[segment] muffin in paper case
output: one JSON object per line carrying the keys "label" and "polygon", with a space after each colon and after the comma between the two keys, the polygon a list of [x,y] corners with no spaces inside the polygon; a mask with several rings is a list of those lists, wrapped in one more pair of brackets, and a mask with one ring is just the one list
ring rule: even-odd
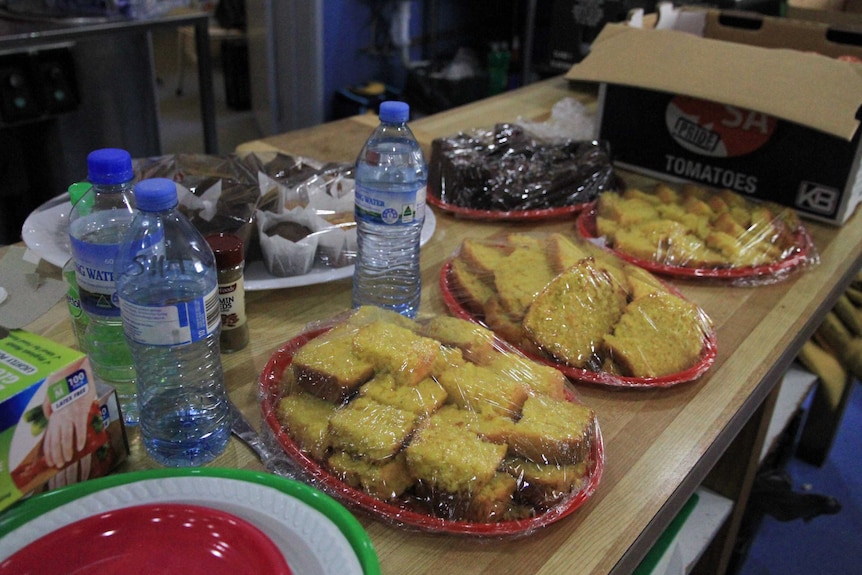
{"label": "muffin in paper case", "polygon": [[583,213],[578,222],[581,235],[592,238],[600,238],[621,257],[659,274],[718,281],[741,286],[762,285],[784,280],[794,273],[819,264],[819,256],[811,238],[797,215],[792,209],[768,202],[754,200],[727,189],[713,189],[691,184],[675,186],[659,182],[650,189],[628,188],[621,191],[608,191],[601,194],[592,209]]}
{"label": "muffin in paper case", "polygon": [[329,224],[312,211],[305,208],[296,208],[279,214],[262,211],[257,211],[258,236],[266,269],[272,276],[285,277],[305,274],[310,271],[314,263],[321,237],[319,232],[331,228]]}
{"label": "muffin in paper case", "polygon": [[319,230],[319,242],[317,261],[325,266],[340,267],[353,264],[357,253],[356,224],[354,218],[354,182],[352,169],[347,169],[343,166],[335,166],[329,170],[325,170],[300,184],[299,189],[304,190],[304,194],[308,199],[307,208],[329,223],[331,227]]}
{"label": "muffin in paper case", "polygon": [[714,328],[706,313],[671,287],[641,268],[618,258],[612,253],[576,236],[561,233],[535,234],[513,232],[494,239],[465,239],[441,272],[441,286],[448,308],[460,317],[478,321],[532,358],[558,368],[570,377],[579,381],[620,386],[666,386],[696,379],[713,364],[716,352]]}
{"label": "muffin in paper case", "polygon": [[346,315],[313,326],[283,346],[271,358],[260,379],[262,409],[269,435],[297,464],[303,476],[342,501],[393,524],[425,530],[493,536],[526,534],[572,513],[594,492],[604,467],[602,440],[594,411],[577,400],[571,383],[556,369],[532,361],[476,323],[444,315],[412,320],[380,308],[362,307]]}
{"label": "muffin in paper case", "polygon": [[353,217],[354,204],[352,168],[349,164],[335,163],[321,164],[313,160],[276,154],[270,161],[264,161],[265,156],[254,155],[255,160],[261,164],[258,174],[261,193],[259,211],[281,216],[303,209],[317,217],[313,220],[318,224],[314,230],[317,243],[316,261],[325,267],[342,267],[354,263],[356,252],[355,223]]}

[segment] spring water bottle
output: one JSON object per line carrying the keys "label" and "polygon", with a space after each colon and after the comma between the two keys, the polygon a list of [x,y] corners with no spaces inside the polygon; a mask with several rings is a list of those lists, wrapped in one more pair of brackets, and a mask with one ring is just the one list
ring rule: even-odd
{"label": "spring water bottle", "polygon": [[[66,296],[67,306],[69,311],[76,343],[79,350],[86,351],[84,340],[88,319],[82,308],[76,275],[76,268],[74,258],[70,258],[63,267],[62,274],[68,286]],[[90,182],[78,182],[69,186],[68,191],[70,199],[70,207],[82,212],[88,208],[84,205],[76,206],[79,200],[90,190],[91,186]]]}
{"label": "spring water bottle", "polygon": [[167,466],[198,466],[212,460],[225,449],[230,435],[229,404],[224,384],[219,345],[220,327],[220,310],[215,256],[208,243],[178,209],[176,185],[171,179],[156,178],[140,181],[134,189],[139,212],[121,246],[116,268],[117,288],[125,331],[137,369],[141,435],[145,448],[153,459]]}
{"label": "spring water bottle", "polygon": [[393,310],[412,319],[419,309],[421,291],[420,260],[420,236],[424,220],[427,176],[427,167],[421,148],[406,123],[409,116],[409,105],[403,102],[387,101],[381,104],[379,110],[380,124],[367,140],[356,161],[355,178],[355,218],[357,225],[357,253],[353,282],[353,306],[371,305]]}
{"label": "spring water bottle", "polygon": [[114,387],[117,392],[126,425],[137,425],[138,411],[136,399],[135,373],[129,348],[124,339],[120,312],[115,295],[114,264],[120,242],[131,224],[134,212],[133,185],[134,175],[131,157],[126,150],[107,148],[91,152],[87,157],[88,179],[92,186],[73,206],[69,216],[71,245],[80,302],[88,320],[83,339],[84,350],[89,356],[96,378]]}

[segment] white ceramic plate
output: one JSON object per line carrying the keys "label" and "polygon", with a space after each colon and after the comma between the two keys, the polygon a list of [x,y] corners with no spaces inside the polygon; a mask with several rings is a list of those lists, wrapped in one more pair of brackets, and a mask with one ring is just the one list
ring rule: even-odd
{"label": "white ceramic plate", "polygon": [[151,503],[183,503],[218,509],[242,518],[263,531],[282,552],[293,573],[313,575],[371,575],[379,572],[379,566],[367,535],[353,516],[328,496],[306,485],[274,475],[240,470],[203,469],[192,470],[162,470],[115,475],[74,485],[57,492],[44,494],[40,500],[25,501],[20,507],[10,510],[0,526],[0,562],[31,542],[64,526],[104,512]]}
{"label": "white ceramic plate", "polygon": [[[43,259],[62,268],[71,256],[68,215],[70,210],[68,193],[64,193],[43,204],[29,215],[22,228],[22,238],[26,245]],[[253,291],[296,287],[324,283],[352,277],[354,269],[353,265],[337,268],[315,265],[309,273],[300,276],[282,277],[271,276],[262,261],[252,261],[246,265],[244,277],[246,291]],[[419,243],[423,246],[432,236],[436,227],[436,218],[429,206],[425,213],[425,220]]]}

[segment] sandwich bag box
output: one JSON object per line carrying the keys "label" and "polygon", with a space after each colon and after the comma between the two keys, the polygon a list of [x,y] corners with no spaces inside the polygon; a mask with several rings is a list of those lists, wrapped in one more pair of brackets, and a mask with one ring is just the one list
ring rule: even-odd
{"label": "sandwich bag box", "polygon": [[859,112],[862,105],[862,64],[846,61],[843,56],[862,57],[862,44],[841,44],[828,39],[828,24],[696,8],[673,9],[660,4],[659,15],[630,19],[626,24],[608,24],[594,42],[590,54],[567,72],[566,79],[599,83],[599,106],[596,137],[609,142],[615,165],[665,180],[692,182],[715,188],[727,188],[747,196],[795,208],[803,216],[837,225],[845,223],[861,199]]}
{"label": "sandwich bag box", "polygon": [[[128,444],[116,394],[112,387],[95,381],[87,355],[23,330],[0,330],[0,511],[26,495],[53,487],[106,475],[128,456]],[[46,449],[56,453],[59,437],[69,437],[64,465],[57,466],[55,460],[46,457]],[[82,442],[70,441],[83,431],[86,438]]]}

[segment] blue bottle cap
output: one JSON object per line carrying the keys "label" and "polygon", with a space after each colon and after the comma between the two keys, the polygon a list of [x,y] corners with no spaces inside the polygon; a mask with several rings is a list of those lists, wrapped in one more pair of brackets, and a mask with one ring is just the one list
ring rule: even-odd
{"label": "blue bottle cap", "polygon": [[382,122],[391,123],[403,123],[408,121],[410,109],[407,103],[399,101],[385,101],[380,104],[379,111],[379,117]]}
{"label": "blue bottle cap", "polygon": [[176,185],[173,180],[165,178],[149,178],[141,181],[135,185],[134,194],[137,207],[140,211],[152,212],[163,211],[172,208],[178,204]]}
{"label": "blue bottle cap", "polygon": [[112,185],[124,183],[133,179],[134,175],[131,156],[126,150],[113,148],[106,148],[93,151],[87,157],[88,173],[88,178],[91,183],[99,185]]}

